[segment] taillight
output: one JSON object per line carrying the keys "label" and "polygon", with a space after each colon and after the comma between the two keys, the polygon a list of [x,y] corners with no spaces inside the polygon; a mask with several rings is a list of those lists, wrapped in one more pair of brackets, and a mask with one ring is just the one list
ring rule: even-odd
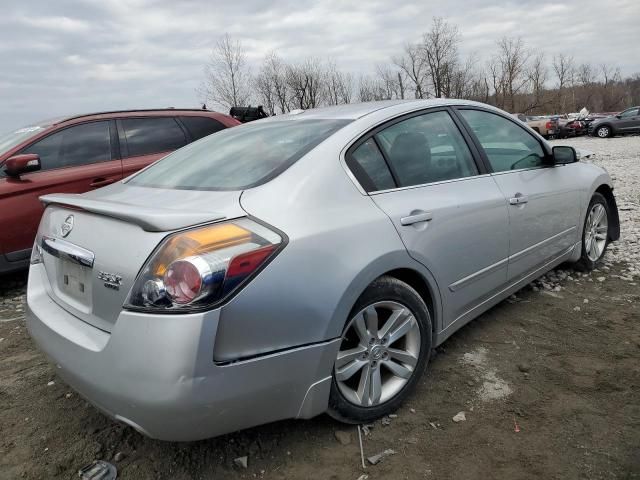
{"label": "taillight", "polygon": [[125,308],[164,311],[180,311],[209,308],[228,298],[244,284],[270,259],[275,256],[283,244],[283,238],[276,232],[254,221],[245,218],[229,222],[225,222],[173,234],[164,240],[147,262],[138,277],[125,304]]}
{"label": "taillight", "polygon": [[549,120],[546,124],[546,129],[552,129],[553,127],[553,123],[550,121]]}

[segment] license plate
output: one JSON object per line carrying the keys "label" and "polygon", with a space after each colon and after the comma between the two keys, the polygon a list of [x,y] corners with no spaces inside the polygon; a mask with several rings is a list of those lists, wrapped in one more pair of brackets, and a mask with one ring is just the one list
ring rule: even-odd
{"label": "license plate", "polygon": [[548,129],[548,134],[554,134],[555,133],[554,130],[550,129],[549,131]]}
{"label": "license plate", "polygon": [[88,269],[70,262],[62,260],[60,267],[61,267],[59,283],[60,290],[69,296],[80,302],[85,303],[90,293],[90,287],[89,283],[90,277],[88,274]]}

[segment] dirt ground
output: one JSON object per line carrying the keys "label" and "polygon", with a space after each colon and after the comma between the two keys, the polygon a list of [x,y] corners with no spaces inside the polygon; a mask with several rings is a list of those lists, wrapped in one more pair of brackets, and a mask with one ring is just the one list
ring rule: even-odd
{"label": "dirt ground", "polygon": [[[0,279],[0,479],[77,478],[77,470],[94,459],[113,461],[122,479],[425,479],[613,479],[640,479],[640,282],[630,274],[638,265],[606,263],[599,270],[585,276],[565,265],[536,282],[464,327],[439,348],[416,392],[394,417],[376,422],[362,441],[366,457],[392,448],[396,453],[362,470],[356,427],[343,426],[324,415],[308,421],[284,421],[205,441],[179,444],[149,440],[132,429],[107,419],[57,378],[53,369],[33,346],[24,323],[24,273]],[[234,466],[234,458],[248,456],[248,469]],[[466,421],[454,422],[452,417],[465,411]],[[619,249],[611,254],[617,258],[624,255]]]}

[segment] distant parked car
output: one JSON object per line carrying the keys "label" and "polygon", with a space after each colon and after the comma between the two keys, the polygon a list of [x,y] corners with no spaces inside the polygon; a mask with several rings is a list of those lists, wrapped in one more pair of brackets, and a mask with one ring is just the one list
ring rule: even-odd
{"label": "distant parked car", "polygon": [[254,107],[248,106],[250,107],[232,107],[230,110],[229,115],[241,122],[245,123],[256,120],[269,117],[269,115],[264,110],[262,106]]}
{"label": "distant parked car", "polygon": [[640,106],[634,106],[623,111],[615,115],[596,120],[589,125],[589,134],[602,138],[607,138],[616,135],[635,133],[640,133]]}
{"label": "distant parked car", "polygon": [[211,111],[165,109],[98,113],[61,118],[20,129],[0,137],[0,274],[28,267],[31,249],[44,207],[40,203],[39,196],[49,193],[81,193],[114,183],[150,164],[170,152],[214,132],[240,124],[232,117]]}
{"label": "distant parked car", "polygon": [[557,120],[552,119],[544,117],[527,117],[526,124],[535,131],[541,135],[545,138],[551,138],[555,137],[558,133],[559,128]]}

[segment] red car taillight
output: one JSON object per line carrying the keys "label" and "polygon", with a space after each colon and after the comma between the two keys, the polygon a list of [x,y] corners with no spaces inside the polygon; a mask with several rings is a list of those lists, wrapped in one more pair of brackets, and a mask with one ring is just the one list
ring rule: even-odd
{"label": "red car taillight", "polygon": [[547,130],[552,129],[553,127],[553,123],[550,121],[548,121],[545,126]]}
{"label": "red car taillight", "polygon": [[268,228],[249,219],[240,219],[230,222],[226,222],[177,233],[166,238],[150,258],[139,275],[125,304],[126,308],[169,312],[210,308],[228,298],[274,256],[283,245],[284,240],[281,235]]}

